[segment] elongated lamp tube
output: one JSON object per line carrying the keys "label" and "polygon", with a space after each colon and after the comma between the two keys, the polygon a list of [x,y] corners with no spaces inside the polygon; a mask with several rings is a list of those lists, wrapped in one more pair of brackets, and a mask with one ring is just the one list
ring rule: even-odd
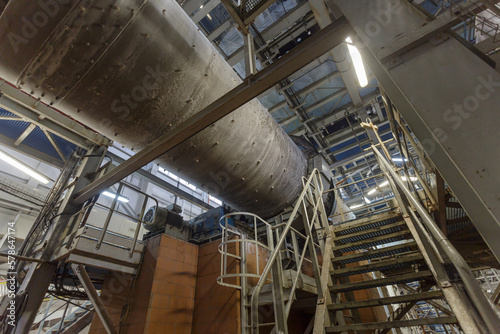
{"label": "elongated lamp tube", "polygon": [[0,150],[0,159],[7,163],[16,168],[20,171],[30,176],[37,180],[43,184],[45,184],[49,183],[49,179],[33,169],[5,152]]}
{"label": "elongated lamp tube", "polygon": [[358,50],[353,44],[352,40],[349,36],[346,40],[349,53],[351,57],[358,80],[360,87],[365,87],[368,85],[368,81],[365,69],[361,55]]}

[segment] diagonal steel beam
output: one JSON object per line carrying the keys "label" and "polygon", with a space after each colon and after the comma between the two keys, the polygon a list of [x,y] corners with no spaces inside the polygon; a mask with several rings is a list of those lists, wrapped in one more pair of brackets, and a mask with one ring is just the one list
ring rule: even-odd
{"label": "diagonal steel beam", "polygon": [[45,135],[49,141],[60,157],[63,162],[67,161],[66,160],[66,158],[50,133],[46,130],[42,128],[42,130]]}
{"label": "diagonal steel beam", "polygon": [[266,90],[341,43],[353,31],[343,17],[310,38],[274,63],[256,74],[248,77],[238,86],[184,122],[177,128],[163,136],[131,158],[85,188],[75,196],[76,203],[81,203],[102,191],[165,153],[171,149],[251,100]]}
{"label": "diagonal steel beam", "polygon": [[36,127],[36,125],[32,123],[31,123],[16,140],[14,143],[15,146],[19,146],[29,135]]}
{"label": "diagonal steel beam", "polygon": [[72,263],[71,267],[76,275],[77,275],[94,307],[107,333],[112,334],[116,334],[117,332],[115,328],[112,320],[104,305],[95,288],[85,268],[82,264],[78,264]]}
{"label": "diagonal steel beam", "polygon": [[23,119],[19,117],[13,116],[0,116],[0,120],[15,121],[23,121]]}

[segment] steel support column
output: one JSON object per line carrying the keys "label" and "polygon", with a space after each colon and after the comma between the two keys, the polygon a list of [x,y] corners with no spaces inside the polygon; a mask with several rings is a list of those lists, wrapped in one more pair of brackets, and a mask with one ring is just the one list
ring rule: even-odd
{"label": "steel support column", "polygon": [[112,321],[110,317],[91,280],[82,264],[72,264],[71,266],[73,270],[78,277],[83,286],[97,313],[104,327],[109,334],[117,334]]}
{"label": "steel support column", "polygon": [[432,41],[422,40],[409,51],[383,63],[376,55],[399,39],[428,23],[427,18],[406,1],[334,0],[367,47],[357,41],[363,58],[417,137],[445,180],[461,203],[482,236],[497,258],[500,259],[500,244],[497,239],[500,234],[500,215],[499,194],[500,175],[496,168],[500,163],[500,139],[495,135],[500,127],[500,115],[497,111],[500,104],[500,74],[493,69],[457,40],[445,33],[436,35]]}

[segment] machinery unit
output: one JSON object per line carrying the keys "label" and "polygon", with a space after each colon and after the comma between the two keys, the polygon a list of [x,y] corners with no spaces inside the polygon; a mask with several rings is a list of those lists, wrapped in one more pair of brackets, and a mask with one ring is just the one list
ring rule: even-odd
{"label": "machinery unit", "polygon": [[[189,221],[189,223],[192,228],[192,236],[191,238],[195,243],[199,243],[220,237],[221,232],[222,230],[220,224],[220,218],[224,215],[230,212],[229,208],[224,205],[217,208],[212,209],[200,215]],[[228,225],[234,226],[234,220],[231,216],[228,220]]]}

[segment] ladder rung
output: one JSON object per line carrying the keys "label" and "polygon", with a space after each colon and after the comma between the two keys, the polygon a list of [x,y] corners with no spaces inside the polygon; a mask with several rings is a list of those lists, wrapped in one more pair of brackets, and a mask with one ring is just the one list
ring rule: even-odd
{"label": "ladder rung", "polygon": [[350,302],[338,304],[333,304],[328,306],[329,311],[335,311],[369,307],[381,306],[385,305],[403,303],[415,301],[420,301],[436,299],[442,298],[443,295],[441,291],[437,290],[435,291],[431,291],[419,293],[414,293],[405,295],[390,297],[357,301]]}
{"label": "ladder rung", "polygon": [[416,242],[412,241],[410,242],[402,243],[397,245],[364,252],[360,252],[341,256],[332,258],[332,262],[346,262],[344,263],[357,262],[355,259],[360,260],[365,260],[381,256],[383,256],[388,253],[395,252],[402,249],[415,247],[417,246]]}
{"label": "ladder rung", "polygon": [[330,274],[338,276],[351,275],[368,272],[384,270],[385,269],[389,269],[394,266],[400,267],[400,265],[405,264],[412,264],[416,262],[424,259],[423,255],[420,252],[415,254],[407,255],[400,257],[371,263],[364,265],[359,266],[336,269],[332,270]]}
{"label": "ladder rung", "polygon": [[400,275],[373,280],[363,281],[332,286],[330,288],[330,292],[337,293],[358,290],[372,288],[390,285],[395,284],[400,284],[420,280],[428,277],[432,277],[431,271],[427,270],[418,272]]}
{"label": "ladder rung", "polygon": [[327,327],[326,330],[327,333],[338,333],[352,331],[374,330],[381,329],[386,329],[406,327],[421,326],[425,325],[450,324],[457,324],[457,319],[453,316],[445,316],[447,317],[427,318],[407,320],[402,320],[386,322],[374,323],[362,323],[331,327]]}

